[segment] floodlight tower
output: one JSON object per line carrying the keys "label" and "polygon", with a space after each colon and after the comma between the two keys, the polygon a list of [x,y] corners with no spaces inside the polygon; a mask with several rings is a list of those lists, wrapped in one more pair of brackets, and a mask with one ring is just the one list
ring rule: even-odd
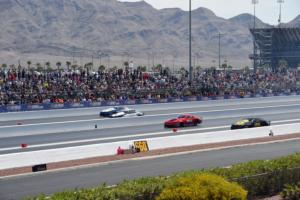
{"label": "floodlight tower", "polygon": [[192,28],[191,29],[192,23],[192,9],[191,0],[189,0],[189,81],[192,82],[193,77],[192,73],[193,75],[192,70],[192,32],[191,34]]}
{"label": "floodlight tower", "polygon": [[281,13],[282,7],[282,3],[284,3],[284,0],[277,0],[277,1],[279,4],[279,10],[280,8],[279,13],[278,25],[280,28],[281,20]]}
{"label": "floodlight tower", "polygon": [[[256,72],[257,68],[256,57],[257,51],[255,41],[255,37],[254,35],[253,42],[253,64],[254,72]],[[256,4],[258,4],[258,0],[252,0],[252,2],[254,9],[254,13],[253,24],[254,22],[253,26],[253,30],[255,34],[256,24]]]}

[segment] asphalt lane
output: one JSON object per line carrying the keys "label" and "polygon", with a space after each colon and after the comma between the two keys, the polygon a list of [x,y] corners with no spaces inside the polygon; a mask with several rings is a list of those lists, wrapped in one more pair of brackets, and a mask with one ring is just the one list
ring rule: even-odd
{"label": "asphalt lane", "polygon": [[265,160],[291,154],[300,151],[300,140],[293,141],[259,145],[251,146],[237,147],[228,149],[194,153],[166,157],[141,160],[136,160],[117,162],[90,167],[79,168],[70,170],[46,172],[47,173],[39,173],[32,175],[21,176],[9,178],[0,178],[0,199],[20,199],[26,196],[37,195],[41,193],[50,194],[67,189],[72,189],[86,187],[91,187],[106,183],[110,185],[118,183],[125,179],[132,179],[144,176],[151,176],[168,175],[186,170],[194,170],[215,167],[224,167],[238,163],[261,159]]}
{"label": "asphalt lane", "polygon": [[[157,117],[151,120],[151,124],[144,125],[143,122],[139,123],[137,118],[131,121],[131,124],[126,124],[128,125],[114,128],[102,128],[101,126],[97,129],[82,131],[64,132],[48,134],[16,137],[2,138],[0,142],[0,154],[15,153],[17,152],[32,151],[47,149],[52,149],[66,147],[113,142],[125,140],[133,140],[157,137],[169,137],[174,135],[171,129],[165,129],[163,126],[163,120],[173,117],[169,115],[161,117]],[[177,134],[189,134],[225,130],[229,130],[230,124],[239,119],[245,117],[259,117],[264,118],[273,122],[280,121],[283,122],[272,123],[275,125],[300,122],[300,106],[292,106],[290,107],[283,107],[260,109],[250,109],[246,110],[221,111],[215,112],[215,111],[203,113],[201,112],[195,114],[204,116],[205,115],[203,123],[197,127],[180,128]],[[27,143],[30,148],[24,149],[20,148],[20,144]],[[156,133],[158,132],[162,134],[151,135],[152,133]],[[119,119],[113,119],[111,120],[117,122]],[[296,121],[289,121],[293,119]],[[37,145],[37,147],[31,147]]]}
{"label": "asphalt lane", "polygon": [[[300,96],[289,96],[287,97],[282,97],[241,99],[226,100],[206,101],[183,102],[175,103],[149,104],[128,106],[128,107],[133,108],[146,113],[146,115],[153,115],[165,113],[176,112],[182,112],[183,109],[186,112],[191,112],[196,109],[203,111],[208,111],[214,109],[224,109],[249,108],[259,106],[266,106],[264,107],[280,105],[300,104]],[[99,119],[99,112],[104,109],[109,107],[96,107],[94,108],[73,109],[59,110],[37,111],[27,112],[5,113],[0,113],[0,127],[3,126],[17,125],[18,123],[27,124],[49,123],[65,121],[88,120]]]}

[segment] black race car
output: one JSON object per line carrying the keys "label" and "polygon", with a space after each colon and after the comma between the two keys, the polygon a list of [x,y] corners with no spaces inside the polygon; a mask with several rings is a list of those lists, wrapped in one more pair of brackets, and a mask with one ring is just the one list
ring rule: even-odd
{"label": "black race car", "polygon": [[261,127],[266,126],[270,126],[270,121],[267,121],[263,119],[259,118],[245,118],[247,119],[243,119],[238,121],[231,125],[231,130],[238,129],[248,128]]}

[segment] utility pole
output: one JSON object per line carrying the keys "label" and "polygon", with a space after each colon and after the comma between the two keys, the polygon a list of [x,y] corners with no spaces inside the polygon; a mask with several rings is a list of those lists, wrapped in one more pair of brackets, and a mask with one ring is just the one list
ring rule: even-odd
{"label": "utility pole", "polygon": [[221,34],[220,31],[218,35],[219,43],[218,42],[219,46],[218,44],[219,49],[218,47],[219,51],[218,55],[220,55],[218,57],[219,61],[218,59],[219,65],[219,69],[221,69]]}
{"label": "utility pole", "polygon": [[255,34],[256,30],[255,32],[256,26],[256,4],[258,4],[258,0],[252,0],[252,3],[254,7],[254,18],[253,23],[254,21],[253,30],[254,35],[253,42],[253,67],[255,73],[257,70],[256,56],[257,52],[255,41]]}
{"label": "utility pole", "polygon": [[279,4],[279,13],[278,26],[280,28],[281,21],[282,15],[281,16],[282,8],[282,3],[284,3],[284,0],[277,0],[277,1]]}
{"label": "utility pole", "polygon": [[189,0],[189,80],[191,83],[193,79],[192,64],[192,31],[191,33],[192,29],[191,27],[192,25],[192,9],[191,0]]}

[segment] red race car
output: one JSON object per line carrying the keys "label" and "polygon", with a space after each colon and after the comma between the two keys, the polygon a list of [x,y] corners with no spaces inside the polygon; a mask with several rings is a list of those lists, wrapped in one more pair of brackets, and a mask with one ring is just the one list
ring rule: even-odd
{"label": "red race car", "polygon": [[177,119],[172,119],[165,122],[164,125],[166,128],[177,127],[193,126],[197,126],[198,124],[202,123],[202,118],[193,115],[187,114],[183,115],[181,115],[176,118]]}

